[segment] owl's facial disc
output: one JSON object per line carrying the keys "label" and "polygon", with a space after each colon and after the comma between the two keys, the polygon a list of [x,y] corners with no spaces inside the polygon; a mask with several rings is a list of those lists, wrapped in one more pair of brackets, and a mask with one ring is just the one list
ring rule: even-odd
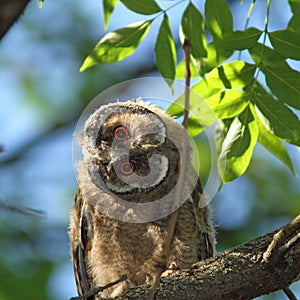
{"label": "owl's facial disc", "polygon": [[147,128],[139,128],[134,131],[131,125],[120,124],[114,128],[114,139],[110,150],[111,156],[107,168],[110,179],[105,182],[110,191],[120,194],[145,192],[154,188],[167,176],[168,168],[168,159],[160,154],[159,152],[165,140],[165,134],[149,132]]}
{"label": "owl's facial disc", "polygon": [[[94,143],[94,147],[90,151],[93,158],[90,162],[89,170],[93,183],[97,186],[102,189],[103,185],[113,193],[120,195],[136,195],[149,193],[163,183],[168,176],[170,168],[170,160],[169,153],[176,153],[175,160],[172,164],[177,163],[177,149],[173,143],[167,139],[167,130],[165,125],[161,118],[156,114],[144,107],[137,109],[138,105],[125,105],[119,104],[110,112],[99,126],[93,128],[89,127],[89,131],[97,131],[96,140],[93,134],[93,141],[90,134],[90,144]],[[97,122],[94,121],[92,125],[96,126]],[[99,184],[100,180],[103,184]],[[101,119],[101,113],[99,119]]]}

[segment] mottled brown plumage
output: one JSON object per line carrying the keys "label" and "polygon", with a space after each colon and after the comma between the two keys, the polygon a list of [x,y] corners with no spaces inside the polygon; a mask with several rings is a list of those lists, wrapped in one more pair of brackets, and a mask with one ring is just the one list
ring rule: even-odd
{"label": "mottled brown plumage", "polygon": [[[71,213],[70,230],[71,250],[77,287],[79,295],[85,294],[93,288],[105,285],[118,279],[123,275],[127,275],[128,279],[104,291],[101,295],[114,297],[120,294],[129,287],[151,282],[161,259],[161,255],[169,218],[164,212],[178,206],[174,201],[172,189],[178,181],[180,154],[178,150],[183,131],[181,126],[156,106],[150,106],[141,101],[134,102],[118,103],[102,107],[91,116],[86,123],[82,140],[83,151],[89,154],[82,164],[78,164],[78,173],[79,187],[76,193],[75,203]],[[180,207],[170,254],[167,259],[167,267],[188,268],[195,262],[213,255],[214,243],[213,229],[210,222],[210,213],[208,207],[203,205],[202,190],[200,180],[192,181],[196,174],[189,159],[185,178],[183,193],[189,190],[189,185],[194,186],[186,200]],[[117,197],[130,203],[147,204],[163,197],[169,197],[171,201],[160,203],[148,211],[155,216],[163,214],[162,218],[144,222],[140,221],[147,217],[144,212],[123,206],[122,202],[114,202]],[[87,299],[97,299],[96,295]],[[138,176],[130,178],[133,173]]]}

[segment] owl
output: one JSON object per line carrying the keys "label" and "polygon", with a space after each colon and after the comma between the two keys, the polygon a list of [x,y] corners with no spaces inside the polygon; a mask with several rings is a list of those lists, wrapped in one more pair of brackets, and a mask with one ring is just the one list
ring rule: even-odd
{"label": "owl", "polygon": [[[189,268],[193,263],[212,256],[214,251],[214,231],[210,219],[210,210],[203,202],[201,183],[192,163],[190,146],[184,147],[182,140],[185,133],[184,128],[157,106],[148,104],[139,99],[133,101],[113,103],[101,106],[87,119],[80,137],[80,144],[82,148],[83,158],[77,165],[78,183],[74,206],[70,215],[70,231],[71,251],[77,288],[79,295],[84,295],[94,288],[101,287],[126,275],[127,280],[106,289],[98,295],[86,297],[87,300],[103,297],[116,297],[130,287],[151,283],[161,260],[162,251],[167,232],[168,222],[172,211],[179,210],[170,251],[164,269],[176,269]],[[182,196],[176,197],[178,182],[182,175]],[[185,173],[181,175],[181,163],[185,154],[187,159]],[[182,149],[187,148],[187,153]]]}

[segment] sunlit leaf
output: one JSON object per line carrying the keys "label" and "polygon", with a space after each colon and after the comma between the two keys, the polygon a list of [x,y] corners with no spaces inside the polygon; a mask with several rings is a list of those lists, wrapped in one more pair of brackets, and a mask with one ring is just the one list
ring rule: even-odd
{"label": "sunlit leaf", "polygon": [[116,5],[118,0],[103,0],[103,4],[104,22],[104,28],[106,29],[108,26],[109,21],[112,13]]}
{"label": "sunlit leaf", "polygon": [[140,14],[149,15],[157,13],[161,11],[161,9],[157,3],[153,0],[120,0],[127,8],[135,12]]}
{"label": "sunlit leaf", "polygon": [[189,118],[188,127],[188,133],[193,137],[197,136],[198,135],[206,128],[213,124],[216,120],[214,119],[209,119],[206,115],[205,119],[202,119],[193,115]]}
{"label": "sunlit leaf", "polygon": [[[223,65],[218,68],[213,69],[206,78],[203,79],[192,87],[193,92],[195,92],[199,95],[200,99],[207,99],[216,94],[219,93],[226,88],[235,89],[241,88],[251,84],[253,80],[254,73],[257,66],[240,61],[235,61]],[[184,97],[180,97],[167,109],[168,113],[174,116],[182,116],[184,109]],[[191,97],[190,102],[190,111],[198,110],[200,101],[198,97]],[[232,97],[236,91],[234,91],[231,95]],[[219,94],[215,97],[220,97],[221,94]],[[225,96],[230,97],[230,93]]]}
{"label": "sunlit leaf", "polygon": [[102,38],[89,55],[85,60],[79,71],[82,71],[94,65],[99,64],[105,64],[120,61],[127,57],[133,53],[144,38],[150,27],[151,21],[147,21],[143,22],[137,22],[107,34]]}
{"label": "sunlit leaf", "polygon": [[189,131],[192,136],[199,134],[203,129],[208,127],[212,125],[217,119],[225,119],[232,118],[238,115],[243,112],[249,103],[249,95],[243,91],[233,90],[228,90],[215,94],[206,100],[198,101],[197,106],[197,111],[194,111],[190,119],[189,126]]}
{"label": "sunlit leaf", "polygon": [[[185,64],[185,59],[184,59],[177,65],[176,70],[176,78],[185,78],[186,67]],[[196,69],[194,65],[195,64],[190,64],[190,78],[194,78],[199,77],[199,74]]]}
{"label": "sunlit leaf", "polygon": [[223,182],[228,182],[233,180],[237,178],[243,174],[246,170],[250,162],[255,144],[256,144],[258,136],[258,128],[249,108],[247,108],[244,112],[234,119],[225,138],[222,146],[222,150],[219,159],[219,169],[224,170],[224,174],[219,174],[222,178]]}
{"label": "sunlit leaf", "polygon": [[221,49],[219,46],[217,52],[215,43],[211,43],[207,45],[207,57],[203,60],[201,68],[203,74],[210,72],[213,68],[217,67],[232,55],[233,51],[229,50]]}
{"label": "sunlit leaf", "polygon": [[220,42],[219,45],[223,48],[227,49],[228,50],[238,50],[249,49],[253,47],[256,43],[260,36],[262,32],[259,30],[255,28],[248,28],[247,30],[243,31],[237,31],[227,34],[225,34],[223,38]]}
{"label": "sunlit leaf", "polygon": [[175,80],[176,57],[176,49],[169,22],[167,15],[164,15],[164,18],[159,30],[155,45],[156,64],[163,77],[168,79]]}
{"label": "sunlit leaf", "polygon": [[[192,86],[193,92],[190,96],[190,112],[194,113],[197,109],[198,111],[201,106],[201,103],[214,94],[220,91],[220,89],[216,89],[206,86],[206,84],[205,80],[201,80],[203,81],[202,87],[203,85],[203,89],[200,94],[198,91],[194,91],[194,90]],[[179,97],[168,107],[167,112],[169,114],[176,117],[182,116],[184,112],[184,95],[182,95]]]}
{"label": "sunlit leaf", "polygon": [[196,119],[200,126],[199,128],[193,131],[196,132],[200,127],[201,131],[198,132],[198,134],[204,129],[210,126],[215,122],[217,121],[217,117],[215,113],[210,106],[207,101],[203,100],[199,102],[198,105],[197,111],[194,111],[190,119],[192,120],[191,122],[195,124],[196,124]]}
{"label": "sunlit leaf", "polygon": [[192,89],[201,94],[206,85],[213,88],[218,89],[225,89],[223,88],[233,89],[240,88],[248,85],[252,83],[255,70],[257,66],[240,61],[232,61],[234,62],[227,63],[217,68],[213,69],[205,79],[205,82],[202,82],[203,80],[194,86]]}
{"label": "sunlit leaf", "polygon": [[[214,134],[214,138],[216,149],[218,153],[218,155],[220,155],[223,143],[226,135],[231,124],[230,123],[227,127],[223,120],[218,120],[218,122],[216,124]],[[227,122],[230,119],[226,119]]]}
{"label": "sunlit leaf", "polygon": [[231,118],[236,116],[244,110],[249,103],[249,94],[243,91],[237,90],[227,90],[218,93],[214,95],[207,99],[207,103],[209,104],[211,108],[219,119],[224,119]]}
{"label": "sunlit leaf", "polygon": [[206,0],[205,3],[205,21],[208,29],[213,38],[219,40],[223,38],[226,33],[231,33],[233,30],[233,19],[230,8],[225,0]]}
{"label": "sunlit leaf", "polygon": [[295,172],[292,161],[291,161],[290,157],[286,148],[277,136],[273,134],[266,128],[257,115],[255,109],[251,110],[255,118],[258,127],[259,133],[258,138],[258,142],[264,147],[271,153],[286,165],[295,176]]}
{"label": "sunlit leaf", "polygon": [[281,138],[289,143],[300,146],[300,122],[297,116],[285,105],[279,101],[274,99],[269,95],[264,95],[257,93],[253,94],[256,112],[261,121],[266,128],[272,133]]}
{"label": "sunlit leaf", "polygon": [[183,14],[181,22],[181,28],[184,35],[191,43],[191,53],[193,57],[199,59],[207,56],[206,45],[205,25],[201,14],[197,8],[190,2]]}

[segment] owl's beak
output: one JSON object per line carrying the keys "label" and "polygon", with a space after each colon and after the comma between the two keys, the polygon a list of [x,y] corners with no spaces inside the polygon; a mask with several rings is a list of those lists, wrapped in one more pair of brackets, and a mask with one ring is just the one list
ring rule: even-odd
{"label": "owl's beak", "polygon": [[140,147],[146,151],[152,150],[157,148],[159,146],[157,145],[150,144],[147,144],[143,145]]}

